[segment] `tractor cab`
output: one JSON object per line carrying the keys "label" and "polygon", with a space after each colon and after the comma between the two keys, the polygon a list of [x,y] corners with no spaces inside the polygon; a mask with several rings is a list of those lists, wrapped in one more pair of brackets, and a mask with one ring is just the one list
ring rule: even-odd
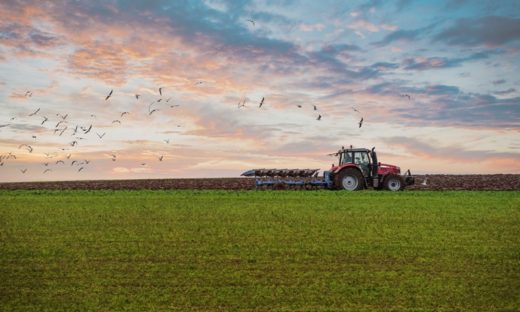
{"label": "tractor cab", "polygon": [[339,161],[339,166],[342,166],[352,164],[357,166],[361,171],[364,177],[369,177],[373,175],[373,172],[377,173],[377,157],[375,152],[372,148],[372,150],[362,148],[358,148],[354,149],[343,149],[338,151]]}

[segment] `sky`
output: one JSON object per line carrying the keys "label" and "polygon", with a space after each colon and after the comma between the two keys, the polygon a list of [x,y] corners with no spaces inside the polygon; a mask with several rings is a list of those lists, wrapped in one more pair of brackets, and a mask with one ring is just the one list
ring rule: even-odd
{"label": "sky", "polygon": [[19,181],[213,177],[235,177],[252,168],[309,168],[327,170],[337,159],[326,155],[346,146],[376,148],[379,160],[419,174],[469,174],[520,173],[520,1],[421,1],[405,0],[391,1],[193,0],[187,1],[85,0],[27,1],[1,0],[0,11],[0,182]]}

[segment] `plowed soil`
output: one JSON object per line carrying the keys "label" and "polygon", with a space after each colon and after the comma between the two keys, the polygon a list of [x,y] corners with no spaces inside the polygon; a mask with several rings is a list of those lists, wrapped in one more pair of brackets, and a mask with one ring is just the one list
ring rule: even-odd
{"label": "plowed soil", "polygon": [[[6,189],[13,190],[20,189],[43,190],[56,190],[75,189],[92,190],[109,189],[113,190],[132,189],[216,189],[239,190],[248,190],[255,189],[255,178],[208,178],[206,179],[152,179],[130,180],[107,180],[73,181],[34,182],[0,183],[0,189]],[[437,191],[446,190],[520,190],[520,175],[506,174],[499,174],[495,175],[420,175],[416,176],[416,184],[408,187],[409,190],[433,190]],[[426,185],[422,184],[426,179]]]}

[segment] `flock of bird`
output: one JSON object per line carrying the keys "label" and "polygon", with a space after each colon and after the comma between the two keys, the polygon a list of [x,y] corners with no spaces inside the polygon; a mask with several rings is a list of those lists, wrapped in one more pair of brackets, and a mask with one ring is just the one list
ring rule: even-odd
{"label": "flock of bird", "polygon": [[[63,114],[57,113],[55,118],[49,117],[39,108],[34,111],[30,112],[26,116],[32,119],[40,117],[42,119],[36,123],[45,131],[51,131],[56,137],[66,137],[67,133],[72,137],[67,144],[59,148],[59,152],[49,153],[43,153],[45,160],[41,163],[43,175],[52,171],[55,166],[67,166],[72,167],[78,172],[82,172],[91,161],[84,159],[74,159],[73,155],[74,149],[78,147],[83,140],[89,140],[88,135],[95,133],[98,139],[101,140],[106,136],[106,131],[101,132],[93,131],[96,127],[93,122],[86,124],[74,124],[70,119],[68,114]],[[148,107],[148,116],[160,110],[157,106],[162,103],[166,104],[169,108],[175,108],[181,106],[177,104],[168,104],[172,98],[163,99],[163,88],[158,89],[160,98],[153,101]],[[21,143],[17,149],[33,155],[37,145],[36,141],[35,142]],[[17,155],[12,152],[8,152],[0,155],[0,167],[3,167],[5,163],[17,160]],[[118,119],[114,119],[111,123],[113,125],[118,125],[122,124],[122,119],[131,112],[125,111],[118,114]],[[106,102],[113,96],[114,90],[110,90],[105,99]],[[119,156],[113,153],[109,155],[111,160],[115,162]],[[157,155],[157,161],[161,162],[165,159],[163,155]],[[19,171],[23,174],[28,173],[28,168],[20,168]],[[29,98],[33,95],[32,91],[26,91],[25,97]],[[11,123],[0,124],[0,128],[9,127]],[[52,119],[54,119],[54,126],[48,127]],[[136,101],[140,99],[140,94],[135,94]],[[163,142],[169,144],[171,139],[164,139]],[[35,135],[31,135],[32,139],[36,140],[39,138]],[[147,166],[146,162],[140,162],[140,166]],[[18,117],[11,117],[9,121],[13,121]],[[96,119],[95,115],[91,113],[90,117]],[[61,158],[56,160],[52,158]]]}

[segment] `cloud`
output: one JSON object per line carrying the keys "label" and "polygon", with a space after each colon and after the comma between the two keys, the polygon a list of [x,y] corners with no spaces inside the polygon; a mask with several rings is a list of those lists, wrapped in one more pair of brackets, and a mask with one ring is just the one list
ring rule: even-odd
{"label": "cloud", "polygon": [[500,80],[495,80],[492,82],[494,85],[498,85],[506,83],[506,80],[504,79],[498,79]]}
{"label": "cloud", "polygon": [[416,29],[406,30],[397,30],[387,35],[381,40],[372,44],[378,46],[385,46],[389,44],[393,43],[397,41],[405,41],[409,42],[412,41],[416,41],[425,37],[432,31],[437,24],[433,22],[433,24],[420,28]]}
{"label": "cloud", "polygon": [[503,16],[487,16],[473,19],[459,19],[452,25],[432,38],[434,42],[443,42],[449,45],[472,46],[477,46],[482,45],[495,47],[520,40],[520,18],[514,18]]}
{"label": "cloud", "polygon": [[489,58],[489,53],[480,52],[479,53],[475,53],[467,57],[458,58],[436,57],[419,57],[403,59],[402,66],[405,70],[425,70],[434,69],[449,68],[456,67],[461,65],[465,62],[470,61],[485,59]]}
{"label": "cloud", "polygon": [[514,88],[510,88],[506,90],[497,91],[493,92],[494,94],[501,95],[506,95],[516,92],[516,89]]}
{"label": "cloud", "polygon": [[321,31],[322,31],[325,29],[325,25],[324,25],[320,23],[310,24],[302,23],[304,24],[300,24],[299,29],[304,32]]}

